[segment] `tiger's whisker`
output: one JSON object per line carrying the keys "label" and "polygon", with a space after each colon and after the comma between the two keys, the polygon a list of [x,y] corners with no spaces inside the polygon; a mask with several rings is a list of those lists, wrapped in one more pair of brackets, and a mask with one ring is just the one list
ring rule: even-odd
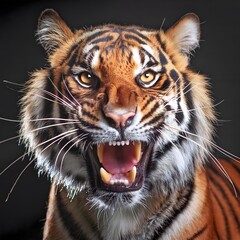
{"label": "tiger's whisker", "polygon": [[[79,121],[75,119],[65,118],[40,118],[38,119],[28,119],[27,121],[33,122],[40,121],[47,121],[51,120],[60,121],[74,121],[78,122]],[[23,120],[19,120],[7,118],[0,117],[0,120],[11,122],[21,123],[22,121]]]}
{"label": "tiger's whisker", "polygon": [[[196,107],[198,108],[187,109],[188,112],[196,111],[200,109],[205,109],[215,107],[219,105],[225,101],[223,100],[213,105],[206,106]],[[169,112],[179,113],[183,112],[183,110],[179,110],[175,111],[176,110],[170,110]]]}
{"label": "tiger's whisker", "polygon": [[13,190],[18,182],[20,178],[26,170],[35,160],[36,159],[34,159],[30,161],[24,168],[18,176],[10,190],[5,201],[6,203],[8,201],[11,194]]}
{"label": "tiger's whisker", "polygon": [[80,106],[80,104],[73,95],[69,89],[68,85],[67,85],[66,81],[63,77],[63,76],[62,74],[62,79],[65,86],[69,94],[77,104],[78,105]]}
{"label": "tiger's whisker", "polygon": [[178,131],[181,131],[185,133],[193,136],[206,141],[213,147],[217,150],[222,153],[226,156],[230,158],[236,158],[235,161],[236,159],[240,160],[240,157],[237,156],[233,154],[222,148],[210,140],[201,136],[198,136],[198,135],[185,130],[181,129],[171,126],[168,125],[164,123],[165,126],[169,127]]}
{"label": "tiger's whisker", "polygon": [[23,87],[26,85],[17,83],[11,81],[5,80],[3,80],[3,82],[9,84],[17,86]]}
{"label": "tiger's whisker", "polygon": [[[73,146],[78,144],[81,140],[77,140],[79,141],[74,142],[65,152],[61,160],[60,167],[60,171],[59,169],[60,173],[62,172],[63,164],[65,157],[70,150],[71,150]],[[68,142],[68,144],[78,138],[80,136],[77,136],[75,137],[71,140]],[[65,149],[65,146],[64,147]]]}
{"label": "tiger's whisker", "polygon": [[3,173],[4,175],[4,171],[5,172],[12,166],[22,159],[24,159],[25,156],[29,154],[27,153],[25,153],[16,159],[6,167],[0,172],[0,177]]}
{"label": "tiger's whisker", "polygon": [[[71,130],[67,132],[66,131],[64,135],[61,134],[61,136],[58,135],[54,137],[55,140],[51,143],[45,147],[45,148],[40,151],[40,155],[42,153],[48,148],[55,143],[58,142],[58,144],[66,137],[68,137],[74,134],[76,134],[74,133],[78,130],[74,131],[71,131]],[[48,141],[49,143],[49,138],[47,141],[43,142],[43,144],[46,144]],[[53,140],[53,138],[50,139],[51,140]]]}
{"label": "tiger's whisker", "polygon": [[0,120],[11,122],[19,123],[22,121],[18,120],[12,119],[0,117]]}
{"label": "tiger's whisker", "polygon": [[[221,164],[213,154],[207,149],[206,148],[195,141],[177,132],[177,134],[174,130],[176,129],[172,128],[174,129],[168,129],[171,131],[181,137],[189,141],[190,141],[201,148],[214,162],[216,165],[227,179],[231,185],[233,189],[235,196],[238,197],[237,191],[235,186],[232,180],[229,175]],[[170,128],[171,128],[171,126],[167,126]]]}
{"label": "tiger's whisker", "polygon": [[[16,159],[5,168],[0,172],[0,176],[5,172],[12,166],[22,159],[27,155],[30,153],[25,153]],[[48,140],[41,143],[34,147],[33,150],[37,149],[40,146],[47,143],[48,142],[57,138],[58,138],[59,138],[65,134],[67,134],[65,133],[65,132],[58,135],[53,137],[54,138],[48,139]],[[73,130],[68,131],[67,133],[70,132],[70,131],[72,132]],[[78,130],[74,130],[75,131],[76,131]],[[58,140],[60,139],[56,139]]]}
{"label": "tiger's whisker", "polygon": [[54,164],[54,169],[56,169],[56,167],[59,157],[61,153],[67,145],[79,137],[77,136],[71,139],[65,144],[64,144],[60,150],[59,151],[56,157]]}
{"label": "tiger's whisker", "polygon": [[16,139],[20,137],[20,135],[19,135],[5,139],[1,141],[0,140],[0,144],[10,141]]}
{"label": "tiger's whisker", "polygon": [[52,127],[62,126],[65,125],[77,123],[74,121],[72,122],[59,123],[47,125],[42,127],[36,128],[30,131],[31,133],[34,132],[45,129]]}
{"label": "tiger's whisker", "polygon": [[48,78],[58,93],[61,95],[68,101],[76,107],[76,104],[63,94],[56,86],[53,81],[49,76]]}
{"label": "tiger's whisker", "polygon": [[43,99],[47,100],[51,102],[60,104],[67,107],[71,109],[74,109],[71,104],[65,101],[65,100],[50,92],[45,90],[41,90],[44,92],[49,96],[53,97],[54,98],[53,100],[38,94],[35,94],[38,96],[42,98]]}

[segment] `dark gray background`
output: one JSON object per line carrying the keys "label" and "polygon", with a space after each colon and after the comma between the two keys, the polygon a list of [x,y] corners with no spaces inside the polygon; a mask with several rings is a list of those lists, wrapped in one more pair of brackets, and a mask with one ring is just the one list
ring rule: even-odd
{"label": "dark gray background", "polygon": [[[214,103],[225,101],[217,106],[218,117],[222,120],[217,128],[216,141],[220,146],[236,155],[240,155],[239,142],[240,125],[239,120],[240,110],[239,106],[240,66],[239,62],[240,56],[240,0],[216,1],[204,0],[200,1],[166,0],[149,0],[145,1],[139,0],[134,1],[126,0],[116,1],[111,0],[87,1],[58,1],[6,1],[5,5],[1,0],[0,16],[0,117],[18,119],[19,110],[18,101],[21,95],[18,91],[19,87],[3,83],[4,80],[22,84],[29,78],[29,73],[46,65],[46,56],[42,48],[36,42],[34,34],[36,29],[38,16],[46,8],[55,8],[73,29],[105,23],[136,24],[147,27],[159,28],[165,20],[163,27],[165,30],[183,15],[189,12],[194,12],[200,17],[202,30],[200,48],[196,50],[191,62],[193,69],[207,75],[212,86]],[[44,176],[38,178],[37,173],[34,169],[33,163],[24,173],[5,204],[5,200],[14,182],[28,162],[27,158],[15,164],[0,177],[0,239],[38,239],[40,228],[45,216],[49,183],[48,179]],[[14,140],[9,142],[0,144],[0,172],[13,161],[24,153],[23,147],[18,145],[18,141]],[[18,123],[0,121],[0,140],[17,135]],[[219,153],[215,152],[215,156],[223,156]]]}

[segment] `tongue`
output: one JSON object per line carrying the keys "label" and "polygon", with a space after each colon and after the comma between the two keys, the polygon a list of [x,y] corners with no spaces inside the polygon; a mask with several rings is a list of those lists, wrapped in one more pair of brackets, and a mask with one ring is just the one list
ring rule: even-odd
{"label": "tongue", "polygon": [[130,142],[130,144],[129,145],[119,146],[109,146],[108,144],[104,144],[103,148],[102,157],[101,161],[102,165],[109,173],[114,174],[126,173],[130,171],[138,161],[139,156],[138,151],[138,143],[134,143],[136,144]]}

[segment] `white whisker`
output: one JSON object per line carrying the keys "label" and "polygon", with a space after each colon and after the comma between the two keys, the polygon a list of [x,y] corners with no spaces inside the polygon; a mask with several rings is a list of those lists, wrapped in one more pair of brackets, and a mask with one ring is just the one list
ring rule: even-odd
{"label": "white whisker", "polygon": [[[58,142],[58,144],[66,137],[68,137],[74,134],[76,134],[74,133],[78,130],[76,128],[76,131],[70,131],[72,130],[65,132],[64,136],[63,134],[61,134],[57,135],[57,139],[56,136],[54,137],[50,139],[51,140],[53,140],[53,138],[55,139],[53,142],[48,145],[43,149],[41,150],[39,154],[41,154],[43,152],[52,145],[57,142]],[[49,139],[46,141],[42,143],[44,144],[46,143],[49,142]],[[59,136],[60,135],[62,136]]]}
{"label": "white whisker", "polygon": [[9,169],[9,168],[22,159],[24,159],[25,156],[29,154],[27,153],[25,153],[16,159],[5,168],[0,172],[0,176]]}
{"label": "white whisker", "polygon": [[[225,155],[226,156],[230,158],[237,158],[232,160],[236,160],[236,159],[240,160],[240,157],[237,156],[220,147],[210,140],[206,138],[190,132],[185,130],[174,127],[164,123],[165,126],[169,127],[178,131],[181,131],[187,134],[198,138],[206,141],[207,142],[214,148]],[[239,163],[238,160],[237,162]]]}
{"label": "white whisker", "polygon": [[80,104],[73,95],[69,89],[66,83],[65,78],[64,80],[62,75],[62,79],[65,86],[67,90],[70,95],[74,100],[77,104],[78,105],[80,106]]}
{"label": "white whisker", "polygon": [[45,93],[49,96],[53,97],[53,99],[50,99],[39,94],[36,94],[37,96],[50,102],[61,104],[61,105],[69,108],[73,110],[74,109],[72,105],[71,104],[67,102],[63,99],[57,96],[57,95],[43,89],[37,89]]}
{"label": "white whisker", "polygon": [[47,125],[42,127],[36,128],[30,131],[31,133],[34,132],[45,129],[52,127],[63,126],[64,125],[73,124],[77,122],[66,122],[64,123],[59,123]]}
{"label": "white whisker", "polygon": [[18,176],[10,190],[5,201],[6,203],[8,201],[11,194],[17,183],[22,175],[26,170],[34,161],[36,159],[34,159],[30,161],[24,168]]}
{"label": "white whisker", "polygon": [[[62,171],[63,163],[66,155],[72,148],[73,146],[78,144],[81,140],[79,140],[75,142],[67,149],[62,157],[60,165],[60,174]],[[80,136],[78,136],[74,137],[70,142],[69,140],[68,144],[78,138]],[[65,148],[65,147],[66,146],[62,147]]]}
{"label": "white whisker", "polygon": [[63,94],[56,86],[53,81],[53,79],[52,81],[50,77],[48,77],[48,78],[54,87],[60,95],[61,95],[68,101],[76,107],[76,104]]}
{"label": "white whisker", "polygon": [[214,155],[210,152],[209,151],[208,149],[201,145],[197,142],[183,135],[178,132],[174,131],[175,130],[177,129],[174,129],[174,126],[173,129],[170,128],[173,128],[171,126],[167,126],[171,129],[168,130],[187,140],[190,141],[198,146],[203,150],[204,150],[209,157],[213,160],[216,165],[227,179],[230,183],[232,186],[236,197],[238,196],[236,188],[232,180],[227,172],[221,164]]}
{"label": "white whisker", "polygon": [[19,135],[5,139],[1,141],[0,140],[0,144],[10,141],[16,139],[20,137],[20,135]]}
{"label": "white whisker", "polygon": [[59,151],[56,157],[54,165],[54,167],[55,169],[58,161],[58,159],[61,153],[67,145],[79,137],[77,136],[71,139],[65,144],[63,146]]}

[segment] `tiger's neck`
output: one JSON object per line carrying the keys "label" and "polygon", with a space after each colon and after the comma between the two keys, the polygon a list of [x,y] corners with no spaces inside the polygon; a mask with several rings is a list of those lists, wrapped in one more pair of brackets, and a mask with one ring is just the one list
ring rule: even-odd
{"label": "tiger's neck", "polygon": [[195,179],[192,184],[166,198],[156,197],[150,197],[142,204],[132,208],[108,210],[98,210],[89,204],[85,193],[81,193],[71,201],[67,196],[66,189],[56,194],[55,184],[52,185],[49,201],[47,220],[45,224],[44,235],[44,240],[65,239],[103,239],[101,240],[119,239],[193,239],[201,234],[201,239],[213,239],[211,225],[211,204],[209,201],[208,182],[205,171],[201,169],[196,170]]}

